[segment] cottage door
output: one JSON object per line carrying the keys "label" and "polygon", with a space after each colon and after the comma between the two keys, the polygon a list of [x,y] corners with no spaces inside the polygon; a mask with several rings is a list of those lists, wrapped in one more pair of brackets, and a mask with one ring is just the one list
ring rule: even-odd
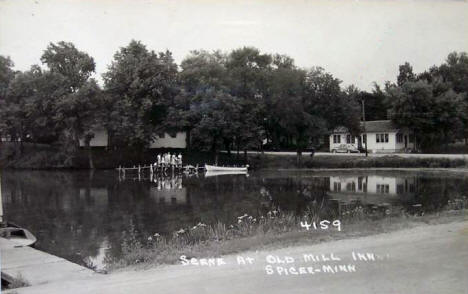
{"label": "cottage door", "polygon": [[407,149],[408,139],[407,135],[405,135],[404,138],[405,149]]}

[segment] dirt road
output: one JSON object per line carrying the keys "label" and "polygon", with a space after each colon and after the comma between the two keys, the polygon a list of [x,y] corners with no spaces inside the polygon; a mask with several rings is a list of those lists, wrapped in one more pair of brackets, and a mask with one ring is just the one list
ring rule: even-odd
{"label": "dirt road", "polygon": [[[391,294],[410,293],[438,294],[447,293],[468,293],[468,221],[441,225],[427,225],[403,231],[348,240],[337,241],[315,245],[293,247],[272,251],[250,252],[239,254],[244,257],[250,257],[255,259],[252,265],[238,265],[236,254],[222,258],[226,265],[209,267],[190,265],[185,266],[179,265],[157,267],[149,270],[127,271],[98,276],[88,279],[16,289],[17,293],[69,293],[208,293],[238,294],[243,293],[385,293]],[[269,275],[264,267],[269,264],[266,260],[269,254],[268,261],[273,262],[277,256],[282,261],[290,261],[293,257],[294,263],[272,264],[273,274]],[[276,266],[288,269],[290,275],[278,274]],[[362,260],[353,260],[353,253]],[[304,254],[308,254],[308,261],[304,262]],[[342,260],[326,261],[327,258]],[[332,273],[329,268],[324,266],[331,265]],[[292,272],[301,273],[296,275]]]}

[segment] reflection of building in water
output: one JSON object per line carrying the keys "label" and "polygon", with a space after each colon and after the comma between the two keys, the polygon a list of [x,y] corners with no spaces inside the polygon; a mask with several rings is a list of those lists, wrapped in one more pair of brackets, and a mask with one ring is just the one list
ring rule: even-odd
{"label": "reflection of building in water", "polygon": [[402,178],[378,176],[372,175],[374,176],[362,176],[342,177],[330,176],[330,191],[335,192],[348,192],[365,193],[386,194],[397,195],[395,194],[415,193],[415,178]]}
{"label": "reflection of building in water", "polygon": [[407,196],[414,195],[415,191],[415,178],[402,178],[374,175],[367,176],[330,176],[330,193],[335,199],[344,201],[363,200],[380,202],[389,201],[392,197],[399,196]]}
{"label": "reflection of building in water", "polygon": [[154,184],[150,187],[150,196],[154,199],[159,203],[170,204],[174,205],[187,204],[187,192],[186,188],[182,186],[182,177],[173,177],[171,178],[155,178],[153,181]]}

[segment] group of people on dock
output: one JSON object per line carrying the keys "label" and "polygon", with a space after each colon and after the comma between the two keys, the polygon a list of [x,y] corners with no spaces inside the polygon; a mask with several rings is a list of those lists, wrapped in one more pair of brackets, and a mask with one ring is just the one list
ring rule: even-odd
{"label": "group of people on dock", "polygon": [[182,156],[180,152],[178,155],[168,152],[163,154],[159,154],[158,153],[156,162],[153,164],[154,168],[163,168],[161,169],[168,168],[181,168],[182,166]]}

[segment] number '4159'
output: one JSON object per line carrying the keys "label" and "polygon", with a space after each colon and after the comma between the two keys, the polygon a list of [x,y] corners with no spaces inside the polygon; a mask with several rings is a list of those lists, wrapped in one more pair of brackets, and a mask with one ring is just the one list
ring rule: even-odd
{"label": "number '4159'", "polygon": [[312,230],[310,229],[317,230],[327,230],[333,228],[337,229],[339,232],[342,229],[340,220],[328,221],[330,220],[321,220],[323,221],[309,223],[306,221],[301,221],[300,223],[301,227],[306,229],[307,230]]}

